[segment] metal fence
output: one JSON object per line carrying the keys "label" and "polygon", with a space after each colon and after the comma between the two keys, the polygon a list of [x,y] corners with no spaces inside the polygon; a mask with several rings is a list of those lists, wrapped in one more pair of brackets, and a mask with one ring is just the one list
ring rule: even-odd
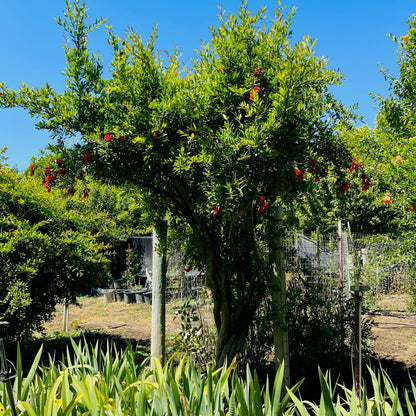
{"label": "metal fence", "polygon": [[[285,242],[286,279],[289,286],[293,270],[310,278],[319,279],[326,282],[327,294],[342,292],[344,297],[349,297],[357,280],[361,290],[365,288],[364,299],[364,306],[373,309],[413,310],[415,302],[415,256],[411,245],[406,248],[406,240],[392,239],[385,237],[348,233],[339,229],[338,233],[322,235],[317,231],[308,235],[297,233],[288,233]],[[172,310],[180,311],[181,307],[185,301],[191,301],[194,309],[202,324],[207,328],[213,326],[212,309],[212,301],[209,290],[204,285],[203,275],[197,270],[186,269],[179,252],[170,255],[168,267],[167,290],[167,299]],[[136,242],[134,246],[143,248],[143,252],[138,254],[139,259],[146,259],[146,266],[151,270],[149,250],[151,244],[147,239]],[[176,330],[174,325],[170,335]],[[180,326],[180,317],[176,321]]]}
{"label": "metal fence", "polygon": [[287,271],[296,266],[306,275],[336,282],[346,296],[350,296],[351,292],[355,287],[356,281],[364,294],[364,303],[368,308],[387,309],[413,310],[415,305],[415,293],[416,251],[408,239],[399,238],[394,239],[383,236],[376,236],[348,233],[344,231],[334,234],[322,235],[317,232],[309,235],[290,233],[286,240],[286,261]]}

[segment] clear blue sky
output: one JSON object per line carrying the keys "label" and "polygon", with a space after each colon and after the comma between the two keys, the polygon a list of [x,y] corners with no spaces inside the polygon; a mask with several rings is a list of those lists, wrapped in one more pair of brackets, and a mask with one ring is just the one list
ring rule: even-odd
{"label": "clear blue sky", "polygon": [[[373,126],[376,111],[368,94],[370,91],[387,96],[386,84],[378,69],[379,64],[396,72],[396,46],[386,35],[390,33],[401,37],[407,30],[407,19],[416,13],[416,0],[291,0],[286,3],[282,0],[282,5],[297,7],[294,25],[294,40],[306,33],[316,40],[315,49],[318,55],[329,57],[329,66],[344,73],[346,78],[344,85],[334,89],[335,95],[347,105],[359,104],[358,114],[363,115],[366,124]],[[53,17],[61,16],[65,4],[64,0],[2,0],[0,19],[0,78],[9,88],[17,88],[22,81],[29,85],[40,86],[48,82],[57,90],[64,89],[65,79],[61,74],[64,68],[63,34]],[[195,48],[199,47],[202,39],[209,40],[208,27],[218,25],[218,4],[229,13],[239,10],[241,0],[180,0],[176,1],[166,0],[85,0],[92,18],[106,17],[116,33],[123,37],[125,29],[130,26],[145,37],[151,32],[154,24],[158,25],[158,49],[172,51],[176,44],[183,52],[184,58],[192,56]],[[47,133],[35,129],[33,120],[23,110],[0,110],[1,147],[7,146],[8,165],[24,169],[29,165],[31,155],[35,155],[49,143],[49,137]],[[90,48],[95,52],[99,52],[107,64],[111,52],[105,40],[105,31],[103,27],[91,37]],[[268,8],[268,17],[273,18],[273,8],[278,5],[277,1],[265,0],[248,0],[248,8],[254,12],[262,5]]]}

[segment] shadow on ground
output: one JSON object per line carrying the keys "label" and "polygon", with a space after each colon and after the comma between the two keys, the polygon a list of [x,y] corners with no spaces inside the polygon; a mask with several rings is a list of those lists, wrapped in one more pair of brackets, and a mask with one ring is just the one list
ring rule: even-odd
{"label": "shadow on ground", "polygon": [[[112,335],[97,331],[83,331],[78,335],[62,335],[52,338],[42,338],[21,342],[20,345],[22,364],[24,375],[29,370],[35,357],[42,345],[44,345],[40,364],[49,365],[49,357],[52,357],[55,362],[59,362],[67,354],[67,350],[72,351],[71,339],[77,343],[86,341],[88,345],[96,345],[97,342],[100,343],[101,348],[105,353],[108,347],[121,351],[129,344],[136,350],[143,354],[143,358],[147,357],[150,352],[150,340],[143,340],[127,339],[116,335]],[[11,363],[16,363],[17,349],[17,343],[6,343],[5,347],[7,358]]]}

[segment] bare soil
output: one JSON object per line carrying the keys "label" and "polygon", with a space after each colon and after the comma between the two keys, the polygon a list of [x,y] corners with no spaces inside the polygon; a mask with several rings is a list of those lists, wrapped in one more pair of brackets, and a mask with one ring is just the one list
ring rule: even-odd
{"label": "bare soil", "polygon": [[[400,386],[409,386],[409,375],[416,382],[416,313],[408,313],[400,312],[400,305],[397,300],[393,299],[396,309],[389,311],[376,310],[363,316],[364,318],[373,320],[375,324],[372,330],[373,341],[371,347],[372,353],[371,366],[379,368],[379,364],[388,372],[389,376]],[[69,309],[69,330],[75,332],[81,329],[94,331],[131,340],[135,340],[145,345],[149,344],[151,329],[151,306],[147,304],[127,304],[120,302],[105,303],[103,297],[84,297],[79,299],[80,306],[71,305]],[[62,333],[63,325],[63,306],[58,306],[54,319],[44,325],[46,333]],[[179,319],[175,317],[175,304],[168,304],[166,321],[167,327],[167,335],[174,334],[180,324]]]}

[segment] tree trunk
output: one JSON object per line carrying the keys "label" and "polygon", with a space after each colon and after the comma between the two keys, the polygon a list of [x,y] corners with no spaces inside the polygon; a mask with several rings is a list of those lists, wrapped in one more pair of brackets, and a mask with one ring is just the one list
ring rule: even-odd
{"label": "tree trunk", "polygon": [[153,358],[157,358],[163,366],[165,359],[165,334],[166,330],[165,315],[166,270],[166,254],[160,251],[160,243],[166,250],[167,225],[165,221],[160,221],[155,224],[153,232],[153,255],[152,278],[152,317],[151,340],[151,347],[152,367],[153,365]]}
{"label": "tree trunk", "polygon": [[282,230],[282,211],[280,206],[276,211],[276,219],[269,226],[271,227],[270,232],[269,252],[270,262],[272,267],[271,282],[272,307],[273,315],[273,329],[275,356],[276,370],[280,365],[284,364],[284,381],[286,386],[290,386],[289,360],[289,350],[288,331],[286,319],[286,286],[284,264],[284,244],[283,237],[279,235]]}

